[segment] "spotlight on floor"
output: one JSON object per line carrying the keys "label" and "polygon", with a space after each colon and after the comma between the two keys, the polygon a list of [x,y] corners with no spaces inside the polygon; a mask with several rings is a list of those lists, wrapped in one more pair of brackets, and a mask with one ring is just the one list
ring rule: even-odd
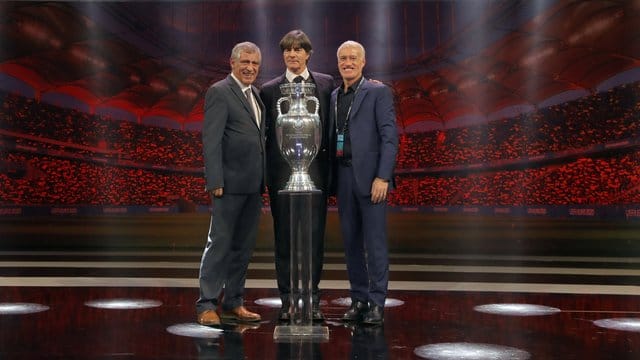
{"label": "spotlight on floor", "polygon": [[167,332],[172,334],[181,336],[197,338],[206,339],[214,339],[219,337],[223,333],[223,329],[214,328],[197,324],[198,323],[185,323],[181,324],[177,324],[170,326],[166,328]]}
{"label": "spotlight on floor", "polygon": [[500,304],[490,304],[475,306],[474,310],[479,312],[498,315],[515,316],[539,316],[555,314],[561,311],[560,309],[546,306],[529,304],[509,303],[504,303]]}
{"label": "spotlight on floor", "polygon": [[640,318],[611,318],[609,319],[603,319],[594,321],[594,324],[599,327],[618,330],[634,332],[640,332]]}
{"label": "spotlight on floor", "polygon": [[49,307],[44,305],[32,303],[0,303],[0,315],[4,315],[27,314],[41,312],[49,310]]}
{"label": "spotlight on floor", "polygon": [[[351,304],[351,298],[347,297],[342,297],[344,298],[340,298],[332,300],[331,303],[335,305],[349,307]],[[404,304],[404,301],[396,299],[391,298],[387,298],[385,301],[385,308],[394,307],[400,306]]]}
{"label": "spotlight on floor", "polygon": [[274,308],[280,308],[282,303],[280,298],[278,297],[270,297],[268,298],[264,298],[256,299],[254,302],[255,304],[269,307]]}
{"label": "spotlight on floor", "polygon": [[94,300],[85,302],[85,305],[89,307],[104,309],[142,309],[158,307],[162,305],[162,302],[156,300],[142,299],[125,299],[122,298],[118,299],[106,299]]}
{"label": "spotlight on floor", "polygon": [[490,344],[472,343],[460,342],[462,343],[440,343],[421,346],[414,349],[414,354],[421,358],[435,360],[478,360],[482,359],[503,360],[523,360],[530,359],[530,353],[516,348]]}

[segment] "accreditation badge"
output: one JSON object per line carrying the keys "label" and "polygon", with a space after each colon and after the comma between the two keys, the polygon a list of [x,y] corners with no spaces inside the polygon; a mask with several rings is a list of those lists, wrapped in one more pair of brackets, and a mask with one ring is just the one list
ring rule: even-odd
{"label": "accreditation badge", "polygon": [[344,153],[344,134],[337,134],[337,141],[336,156],[339,157],[343,157]]}

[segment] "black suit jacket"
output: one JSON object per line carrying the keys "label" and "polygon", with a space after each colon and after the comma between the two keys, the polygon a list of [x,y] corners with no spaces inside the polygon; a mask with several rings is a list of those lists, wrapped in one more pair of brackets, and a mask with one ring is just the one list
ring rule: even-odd
{"label": "black suit jacket", "polygon": [[[289,82],[283,74],[263,84],[261,88],[261,97],[266,109],[266,124],[267,178],[267,183],[270,193],[275,194],[284,188],[291,173],[290,167],[279,151],[275,131],[275,125],[278,114],[276,104],[282,96],[279,85]],[[309,169],[310,176],[316,187],[326,193],[330,189],[331,169],[330,147],[335,129],[330,120],[330,105],[331,91],[335,88],[333,76],[310,71],[310,76],[316,86],[315,95],[318,99],[320,106],[319,112],[322,129],[322,141],[321,146]]]}
{"label": "black suit jacket", "polygon": [[204,121],[202,133],[206,184],[206,189],[210,190],[222,187],[225,193],[234,194],[262,193],[264,188],[265,170],[265,117],[266,113],[264,105],[260,99],[257,88],[252,86],[252,90],[261,109],[261,124],[258,128],[254,113],[236,81],[230,76],[212,85],[206,93],[204,107]]}

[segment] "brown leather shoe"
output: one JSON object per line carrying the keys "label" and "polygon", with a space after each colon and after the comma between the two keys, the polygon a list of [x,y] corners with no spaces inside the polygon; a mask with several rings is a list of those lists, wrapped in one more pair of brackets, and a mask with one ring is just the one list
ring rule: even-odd
{"label": "brown leather shoe", "polygon": [[259,314],[251,312],[243,306],[239,306],[229,311],[223,312],[221,316],[223,320],[239,321],[244,322],[256,322],[261,320],[261,316]]}
{"label": "brown leather shoe", "polygon": [[199,324],[206,326],[216,326],[220,325],[221,322],[219,317],[215,310],[206,310],[198,314],[198,318],[197,320]]}

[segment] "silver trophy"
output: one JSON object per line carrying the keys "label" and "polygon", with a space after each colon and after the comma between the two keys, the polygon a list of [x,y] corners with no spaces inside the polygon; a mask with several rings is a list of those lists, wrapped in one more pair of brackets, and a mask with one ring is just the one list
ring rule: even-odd
{"label": "silver trophy", "polygon": [[[319,100],[313,96],[315,85],[306,83],[288,83],[280,85],[281,94],[286,95],[277,101],[276,138],[280,152],[291,168],[292,172],[284,190],[291,191],[311,191],[316,189],[308,173],[308,168],[318,152],[321,144],[321,127],[319,115]],[[307,108],[310,103],[315,103],[315,109],[312,114]],[[288,111],[283,114],[281,105],[288,102]]]}
{"label": "silver trophy", "polygon": [[280,89],[283,96],[276,104],[278,114],[275,124],[276,140],[281,153],[288,163],[292,172],[284,189],[277,195],[290,216],[288,221],[290,248],[290,280],[291,290],[289,302],[290,323],[276,326],[274,330],[274,341],[279,342],[325,342],[329,340],[329,331],[327,326],[318,326],[313,324],[312,297],[312,268],[315,261],[312,257],[312,245],[314,214],[313,202],[320,199],[321,191],[316,189],[308,173],[309,166],[317,154],[321,145],[321,125],[319,115],[319,100],[313,96],[315,85],[301,83],[281,84]]}

